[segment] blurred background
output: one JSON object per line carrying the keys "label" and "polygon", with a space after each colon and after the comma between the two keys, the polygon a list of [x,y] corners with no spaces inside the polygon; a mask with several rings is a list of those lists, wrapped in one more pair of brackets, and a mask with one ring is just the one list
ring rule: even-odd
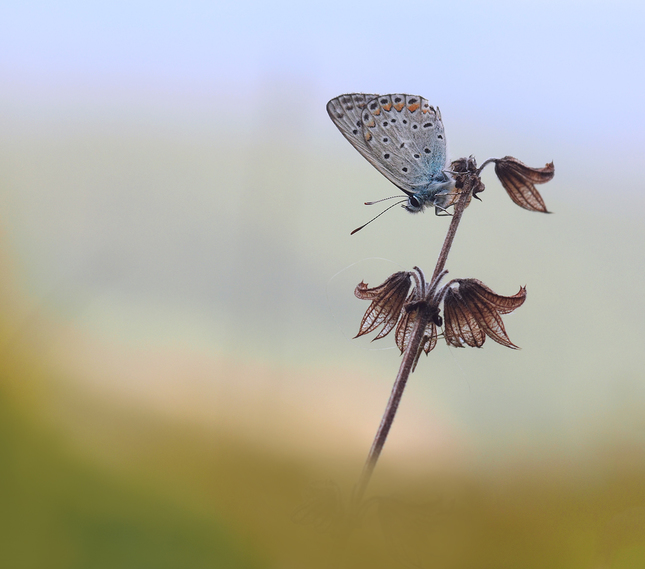
{"label": "blurred background", "polygon": [[[645,143],[643,3],[637,2],[362,2],[135,2],[7,2],[0,5],[0,531],[1,566],[27,568],[548,567],[645,567],[645,302],[643,298],[645,186],[640,170]],[[512,204],[490,170],[485,172],[486,192],[466,212],[448,263],[451,278],[475,277],[505,296],[527,285],[528,302],[504,321],[517,352],[488,341],[482,349],[452,349],[441,342],[413,375],[368,495],[371,499],[362,524],[341,547],[333,525],[297,509],[314,487],[346,502],[366,456],[401,359],[390,340],[353,339],[366,304],[352,297],[357,282],[380,283],[392,272],[419,266],[431,273],[450,219],[429,213],[413,216],[396,208],[354,236],[348,233],[378,212],[361,204],[397,193],[343,138],[324,112],[327,100],[346,92],[420,94],[441,108],[451,158],[513,155],[533,167],[555,161],[555,179],[539,188],[552,215],[533,214]],[[325,505],[333,522],[341,510]]]}

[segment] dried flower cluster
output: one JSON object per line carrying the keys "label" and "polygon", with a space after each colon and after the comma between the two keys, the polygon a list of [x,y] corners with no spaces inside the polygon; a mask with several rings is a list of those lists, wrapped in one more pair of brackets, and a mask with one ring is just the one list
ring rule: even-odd
{"label": "dried flower cluster", "polygon": [[[443,327],[443,336],[448,344],[455,347],[482,347],[487,336],[503,346],[517,348],[508,337],[501,316],[511,312],[523,304],[526,297],[526,287],[521,287],[518,293],[512,296],[499,296],[478,279],[454,279],[440,287],[440,281],[447,272],[442,270],[449,247],[449,242],[444,256],[440,258],[435,273],[442,271],[428,287],[422,271],[416,266],[413,271],[393,273],[382,285],[371,288],[362,282],[354,289],[357,297],[371,302],[362,319],[357,337],[382,327],[374,339],[383,338],[395,329],[395,341],[402,354],[409,344],[413,328],[421,310],[425,311],[425,328],[418,351],[428,353],[437,345],[438,327]],[[530,168],[515,158],[508,156],[503,158],[486,160],[479,169],[473,157],[457,159],[450,166],[455,179],[455,191],[448,205],[456,205],[461,199],[460,212],[486,188],[479,177],[482,170],[489,163],[495,163],[495,172],[511,199],[519,206],[529,210],[547,213],[546,205],[534,185],[548,182],[554,175],[553,162],[542,168]]]}
{"label": "dried flower cluster", "polygon": [[521,207],[528,210],[545,213],[549,213],[542,198],[535,185],[545,183],[551,180],[554,175],[554,166],[552,162],[547,164],[542,168],[530,168],[514,157],[508,156],[503,158],[486,160],[478,169],[475,160],[472,156],[468,158],[460,158],[451,163],[450,169],[455,178],[455,187],[456,191],[448,202],[447,207],[455,204],[460,194],[464,191],[470,191],[467,206],[471,196],[479,200],[478,194],[484,191],[485,187],[478,175],[488,163],[494,163],[496,174],[512,201]]}
{"label": "dried flower cluster", "polygon": [[[494,164],[495,173],[513,202],[526,210],[549,213],[536,185],[552,180],[554,173],[553,162],[541,168],[530,168],[514,157],[491,158],[478,167],[473,156],[452,161],[448,170],[443,170],[445,146],[441,116],[423,97],[399,94],[381,96],[352,93],[332,99],[326,106],[331,119],[348,141],[380,172],[407,195],[370,220],[368,224],[393,207],[401,204],[412,213],[431,205],[435,207],[435,212],[452,216],[432,277],[428,283],[420,268],[394,273],[379,286],[370,287],[362,281],[355,289],[356,297],[371,301],[362,319],[357,337],[378,330],[375,339],[383,338],[394,331],[396,345],[403,355],[385,410],[360,477],[353,492],[349,511],[357,519],[365,492],[391,428],[407,382],[422,352],[429,353],[436,345],[440,335],[453,347],[482,347],[487,337],[504,346],[515,349],[506,332],[502,317],[521,306],[527,297],[525,286],[512,296],[498,295],[477,278],[454,279],[442,285],[448,256],[465,209],[486,189],[479,175],[487,164]],[[309,496],[306,508],[297,517],[304,522],[322,526],[324,518],[339,518],[339,500],[332,487],[321,485]],[[419,167],[422,152],[432,156]],[[390,128],[400,118],[401,127]],[[361,230],[366,223],[351,233]]]}
{"label": "dried flower cluster", "polygon": [[[526,297],[526,290],[523,286],[516,295],[506,297],[497,294],[477,279],[453,279],[443,286],[438,287],[444,271],[428,289],[422,270],[416,267],[412,272],[401,271],[393,274],[381,285],[371,288],[362,282],[355,288],[355,294],[358,298],[372,301],[363,317],[357,337],[373,331],[382,326],[375,339],[383,338],[396,327],[395,338],[397,346],[402,353],[407,348],[416,316],[422,307],[429,311],[429,317],[420,348],[427,354],[436,346],[438,335],[437,328],[443,326],[443,335],[447,343],[455,347],[482,347],[487,336],[506,347],[517,348],[508,337],[501,316],[511,312],[523,304]],[[443,305],[443,320],[441,316],[441,305]]]}

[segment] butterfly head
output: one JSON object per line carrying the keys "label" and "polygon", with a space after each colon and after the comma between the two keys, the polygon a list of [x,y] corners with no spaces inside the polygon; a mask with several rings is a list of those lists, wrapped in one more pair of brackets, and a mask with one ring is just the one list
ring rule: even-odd
{"label": "butterfly head", "polygon": [[413,213],[417,213],[421,211],[425,208],[426,204],[413,194],[408,196],[407,203],[402,206],[406,211]]}
{"label": "butterfly head", "polygon": [[443,211],[449,202],[449,193],[453,190],[455,182],[452,178],[443,173],[441,179],[435,179],[426,187],[414,193],[407,190],[403,190],[408,197],[407,202],[402,207],[407,211],[413,213],[417,213],[431,206]]}

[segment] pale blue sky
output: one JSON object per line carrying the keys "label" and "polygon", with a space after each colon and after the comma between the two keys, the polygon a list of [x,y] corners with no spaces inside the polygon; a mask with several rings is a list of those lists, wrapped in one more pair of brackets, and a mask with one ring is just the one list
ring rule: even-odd
{"label": "pale blue sky", "polygon": [[[595,188],[599,192],[642,194],[643,186],[623,164],[639,163],[645,147],[645,107],[642,103],[645,80],[645,6],[642,2],[510,1],[406,2],[400,6],[380,1],[351,3],[335,0],[306,2],[241,0],[220,2],[7,2],[0,6],[0,103],[5,115],[53,119],[74,116],[123,116],[165,121],[194,119],[200,124],[264,124],[302,115],[314,137],[335,136],[324,111],[325,101],[343,92],[406,92],[424,95],[443,110],[451,153],[485,155],[514,152],[530,160],[557,160],[561,180],[570,186]],[[277,100],[284,103],[274,117],[266,116]],[[498,147],[490,142],[498,137],[506,143]],[[507,135],[516,130],[517,140]]]}
{"label": "pale blue sky", "polygon": [[535,2],[406,2],[400,5],[380,1],[351,3],[334,0],[306,2],[241,0],[221,2],[5,2],[0,8],[0,74],[5,98],[26,98],[44,104],[58,97],[82,97],[84,92],[107,90],[124,103],[153,91],[176,102],[178,94],[190,100],[191,96],[239,95],[246,99],[273,77],[310,83],[314,97],[322,101],[346,90],[418,92],[436,101],[458,101],[487,113],[524,114],[537,109],[556,117],[562,126],[593,137],[600,125],[612,142],[620,143],[625,137],[642,144],[645,37],[645,6],[641,3],[557,1]]}

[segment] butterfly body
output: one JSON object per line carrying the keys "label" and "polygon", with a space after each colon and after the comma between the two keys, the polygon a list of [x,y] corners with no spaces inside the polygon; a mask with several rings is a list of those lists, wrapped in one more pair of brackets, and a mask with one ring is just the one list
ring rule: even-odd
{"label": "butterfly body", "polygon": [[403,207],[413,214],[433,205],[438,213],[450,205],[450,194],[455,182],[446,172],[446,144],[443,124],[439,110],[429,105],[428,101],[422,97],[403,94],[380,95],[355,93],[342,95],[328,102],[327,110],[333,122],[349,142],[380,172],[408,196],[407,202]]}

